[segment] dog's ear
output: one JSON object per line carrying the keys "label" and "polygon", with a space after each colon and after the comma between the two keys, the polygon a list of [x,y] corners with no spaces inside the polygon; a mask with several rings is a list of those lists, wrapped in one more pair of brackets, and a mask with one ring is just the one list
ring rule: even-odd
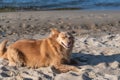
{"label": "dog's ear", "polygon": [[55,28],[52,28],[51,31],[51,35],[57,34],[61,33]]}

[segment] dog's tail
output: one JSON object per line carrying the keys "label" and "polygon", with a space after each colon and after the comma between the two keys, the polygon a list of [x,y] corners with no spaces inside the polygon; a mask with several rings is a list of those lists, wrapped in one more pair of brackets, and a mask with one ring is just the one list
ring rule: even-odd
{"label": "dog's tail", "polygon": [[6,45],[8,41],[9,40],[3,40],[5,41],[1,42],[0,47],[0,57],[6,59],[7,59],[7,54],[6,51],[7,53],[7,49]]}

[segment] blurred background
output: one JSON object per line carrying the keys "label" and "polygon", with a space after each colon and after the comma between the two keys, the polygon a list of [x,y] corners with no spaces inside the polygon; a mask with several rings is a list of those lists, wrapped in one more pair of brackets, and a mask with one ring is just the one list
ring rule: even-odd
{"label": "blurred background", "polygon": [[0,8],[2,9],[6,9],[7,11],[9,7],[9,10],[83,10],[87,9],[92,10],[119,10],[120,8],[120,0],[0,0]]}

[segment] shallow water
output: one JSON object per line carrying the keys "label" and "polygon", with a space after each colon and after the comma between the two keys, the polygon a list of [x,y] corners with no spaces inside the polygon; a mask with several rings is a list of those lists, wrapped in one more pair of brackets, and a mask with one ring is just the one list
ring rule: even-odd
{"label": "shallow water", "polygon": [[30,8],[32,7],[37,8],[45,10],[44,9],[46,10],[47,8],[47,10],[52,9],[67,9],[65,8],[74,9],[85,9],[100,10],[120,10],[120,0],[0,0],[0,7],[15,7]]}

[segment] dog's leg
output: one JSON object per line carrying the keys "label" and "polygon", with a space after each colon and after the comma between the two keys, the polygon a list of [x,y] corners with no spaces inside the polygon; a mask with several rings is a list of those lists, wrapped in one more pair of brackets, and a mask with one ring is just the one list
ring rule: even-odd
{"label": "dog's leg", "polygon": [[59,64],[58,66],[58,64],[54,66],[56,70],[58,70],[60,72],[65,72],[72,71],[79,72],[79,69],[77,67],[68,65],[63,64]]}
{"label": "dog's leg", "polygon": [[21,64],[20,60],[21,61],[20,59],[20,55],[17,49],[16,49],[9,47],[7,53],[8,54],[9,66],[20,66]]}

